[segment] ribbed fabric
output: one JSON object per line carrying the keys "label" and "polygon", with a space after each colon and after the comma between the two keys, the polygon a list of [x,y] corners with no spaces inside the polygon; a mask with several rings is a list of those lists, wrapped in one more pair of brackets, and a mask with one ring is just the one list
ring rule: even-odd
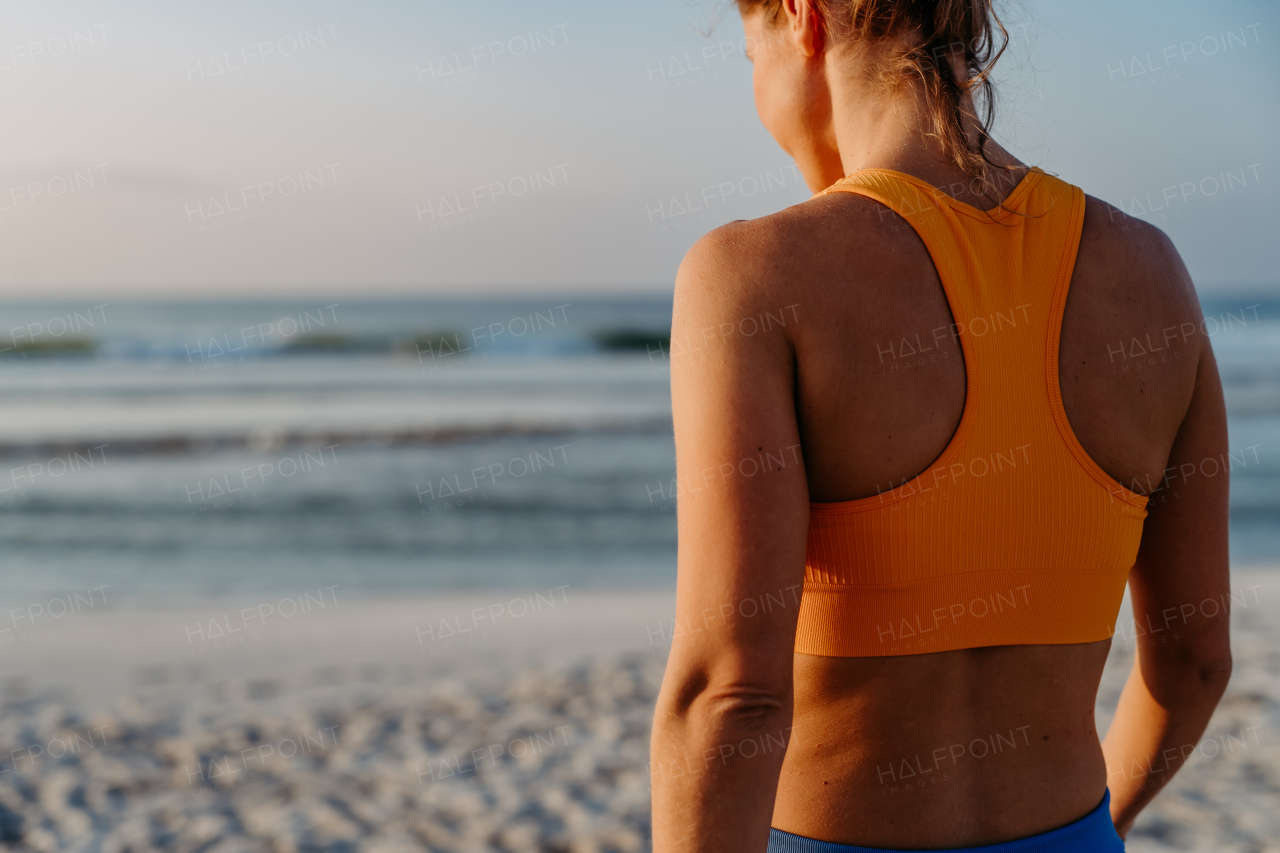
{"label": "ribbed fabric", "polygon": [[1022,839],[986,846],[924,851],[912,851],[841,844],[818,840],[772,829],[766,853],[1124,853],[1124,843],[1116,831],[1109,810],[1109,790],[1107,790],[1101,803],[1088,815],[1066,826]]}
{"label": "ribbed fabric", "polygon": [[[856,172],[821,193],[850,192],[867,195],[901,215],[920,235],[933,260],[952,311],[965,362],[968,389],[960,425],[942,455],[920,476],[873,496],[850,501],[812,504],[805,575],[795,652],[829,656],[905,655],[993,645],[1083,643],[1111,637],[1129,571],[1135,561],[1148,501],[1109,477],[1085,452],[1069,426],[1062,403],[1057,369],[1060,326],[1083,223],[1085,197],[1080,189],[1033,168],[999,209],[987,213],[955,200],[915,177],[887,169]],[[912,353],[925,354],[952,333],[944,328],[936,341],[917,338],[896,342],[886,368],[904,369]]]}

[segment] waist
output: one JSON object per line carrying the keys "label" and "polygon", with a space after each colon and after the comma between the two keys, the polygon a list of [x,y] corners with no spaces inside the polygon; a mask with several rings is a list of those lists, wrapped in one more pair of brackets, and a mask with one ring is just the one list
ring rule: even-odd
{"label": "waist", "polygon": [[[1086,815],[1062,827],[1020,839],[978,847],[950,848],[958,853],[1057,853],[1123,853],[1124,844],[1115,830],[1109,811],[1109,790],[1104,792],[1101,802]],[[822,841],[786,832],[772,828],[767,853],[904,853],[904,848],[875,848]],[[931,853],[945,853],[945,849],[930,848]]]}
{"label": "waist", "polygon": [[[797,834],[886,847],[943,847],[963,836],[972,844],[1019,837],[1061,826],[1094,807],[1106,783],[1106,766],[1094,723],[1094,700],[1111,644],[1104,642],[1077,645],[1008,646],[899,657],[856,657],[794,656],[794,714],[774,808],[774,826]],[[1000,800],[1004,791],[1017,791],[1018,800]],[[984,804],[983,813],[973,813],[974,803]]]}

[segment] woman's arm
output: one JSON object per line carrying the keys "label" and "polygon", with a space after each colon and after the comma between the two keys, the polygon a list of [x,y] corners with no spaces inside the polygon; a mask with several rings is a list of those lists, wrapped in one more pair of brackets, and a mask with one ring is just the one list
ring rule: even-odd
{"label": "woman's arm", "polygon": [[[1194,392],[1171,451],[1163,487],[1152,495],[1138,556],[1129,580],[1136,630],[1137,656],[1103,746],[1111,795],[1111,812],[1119,834],[1126,835],[1140,811],[1172,777],[1193,751],[1227,685],[1231,670],[1229,635],[1228,487],[1229,469],[1226,416],[1220,379],[1209,341],[1201,335]],[[1170,245],[1172,272],[1190,289],[1190,279]]]}
{"label": "woman's arm", "polygon": [[765,852],[779,775],[791,728],[793,651],[807,540],[808,494],[793,398],[795,359],[791,336],[804,308],[770,291],[763,281],[774,270],[753,223],[733,223],[707,235],[689,252],[677,276],[671,347],[671,368],[677,468],[679,543],[676,620],[671,651],[655,712],[651,751],[654,852],[715,851]]}

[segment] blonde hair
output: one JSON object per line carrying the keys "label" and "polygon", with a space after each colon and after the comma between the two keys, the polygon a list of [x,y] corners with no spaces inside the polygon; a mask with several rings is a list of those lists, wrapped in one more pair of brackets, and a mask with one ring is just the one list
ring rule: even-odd
{"label": "blonde hair", "polygon": [[[992,0],[812,0],[830,34],[869,46],[876,59],[876,75],[885,85],[896,86],[914,77],[922,83],[928,129],[925,136],[938,142],[945,155],[985,190],[989,187],[988,168],[997,166],[986,156],[985,147],[995,112],[995,95],[990,71],[1009,43],[1009,34],[992,7]],[[781,10],[781,0],[738,0],[742,11],[759,6],[775,20]],[[966,79],[958,79],[949,60],[954,54],[961,54]],[[966,131],[966,120],[978,130],[976,144],[971,142]],[[975,112],[980,99],[983,105],[982,117]],[[1002,40],[997,48],[996,31]]]}

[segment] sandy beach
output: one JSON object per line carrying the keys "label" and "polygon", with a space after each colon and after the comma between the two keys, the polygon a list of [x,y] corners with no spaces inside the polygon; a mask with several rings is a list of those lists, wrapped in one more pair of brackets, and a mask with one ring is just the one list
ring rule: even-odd
{"label": "sandy beach", "polygon": [[[670,592],[588,593],[566,588],[400,600],[348,599],[339,588],[301,590],[295,595],[188,609],[113,605],[107,590],[90,607],[86,590],[66,607],[35,601],[0,618],[4,713],[0,720],[0,843],[16,850],[198,851],[640,851],[648,849],[649,793],[647,754],[652,708],[664,666],[674,596]],[[1202,741],[1188,746],[1189,764],[1139,821],[1127,844],[1130,851],[1280,851],[1280,738],[1280,570],[1240,569],[1234,575],[1235,670],[1228,693]],[[1098,701],[1100,729],[1107,725],[1141,633],[1125,616],[1118,631]]]}
{"label": "sandy beach", "polygon": [[[1187,615],[1234,627],[1234,675],[1206,732],[1178,748],[1177,774],[1131,831],[1130,852],[1280,853],[1280,285],[1276,240],[1280,0],[1129,0],[778,2],[145,2],[9,3],[0,19],[0,82],[7,132],[0,163],[0,853],[653,853],[652,801],[667,779],[706,780],[738,758],[804,756],[804,714],[658,749],[649,765],[656,702],[665,676],[678,686],[686,647],[754,633],[774,613],[797,614],[804,585],[774,564],[760,586],[722,564],[782,542],[764,528],[823,496],[850,535],[811,527],[830,574],[914,578],[928,562],[954,576],[909,590],[826,648],[879,655],[1036,637],[1098,639],[1096,722],[1084,692],[1066,716],[1050,682],[1075,682],[1053,655],[1037,657],[1034,685],[1007,688],[999,650],[964,651],[966,672],[923,679],[892,659],[894,733],[858,722],[814,727],[813,752],[850,746],[855,777],[804,772],[805,799],[907,826],[1006,769],[1016,780],[963,802],[958,818],[1045,817],[1040,797],[1074,804],[1058,754],[1105,735],[1139,648],[1187,649]],[[1045,577],[1053,556],[1079,548],[1077,569],[1103,583],[1139,531],[1133,491],[1146,493],[1148,549],[1163,513],[1192,517],[1177,544],[1231,562],[1230,596],[1179,605],[1164,626],[1135,625],[1127,598],[1103,668],[1108,616],[1074,604],[1089,586]],[[692,534],[685,502],[704,502],[708,599],[675,622],[675,593]],[[696,703],[719,707],[752,690],[719,689],[729,662]],[[723,828],[702,853],[744,853]],[[752,808],[732,802],[728,822],[745,827]]]}

